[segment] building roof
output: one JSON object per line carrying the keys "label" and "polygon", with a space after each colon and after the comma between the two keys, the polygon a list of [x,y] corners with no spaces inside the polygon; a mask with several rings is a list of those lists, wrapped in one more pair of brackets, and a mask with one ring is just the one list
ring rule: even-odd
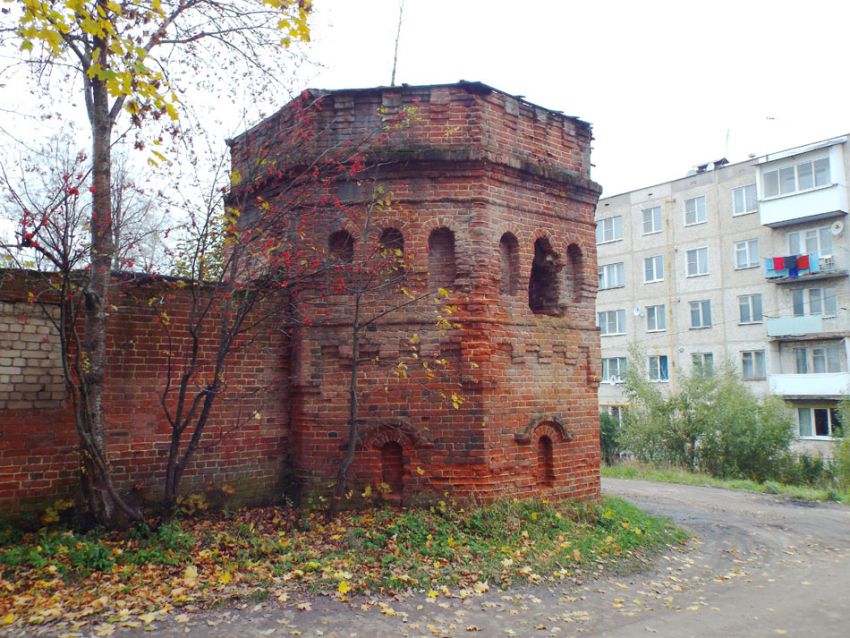
{"label": "building roof", "polygon": [[608,200],[642,190],[693,178],[697,175],[710,173],[716,170],[726,170],[748,164],[755,165],[786,158],[827,147],[846,142],[850,136],[850,133],[826,139],[757,156],[753,156],[739,162],[731,163],[724,157],[713,162],[703,163],[695,166],[693,171],[680,177],[650,184],[637,188],[602,197],[600,201]]}

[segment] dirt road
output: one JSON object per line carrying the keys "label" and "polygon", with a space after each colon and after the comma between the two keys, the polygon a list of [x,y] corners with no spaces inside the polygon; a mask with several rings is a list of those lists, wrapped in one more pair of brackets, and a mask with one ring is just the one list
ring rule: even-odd
{"label": "dirt road", "polygon": [[[387,637],[534,636],[594,636],[745,637],[808,636],[846,638],[850,635],[850,508],[834,505],[790,502],[769,496],[698,487],[605,479],[603,489],[608,494],[624,497],[647,511],[667,516],[694,533],[694,539],[687,547],[670,551],[658,558],[651,569],[635,576],[604,578],[582,586],[566,581],[558,586],[537,587],[432,601],[418,595],[380,605],[351,606],[325,599],[313,600],[308,611],[269,602],[240,609],[193,615],[186,622],[160,621],[155,636],[243,637],[262,636],[304,636],[376,638]],[[116,636],[152,635],[139,631],[118,630]]]}

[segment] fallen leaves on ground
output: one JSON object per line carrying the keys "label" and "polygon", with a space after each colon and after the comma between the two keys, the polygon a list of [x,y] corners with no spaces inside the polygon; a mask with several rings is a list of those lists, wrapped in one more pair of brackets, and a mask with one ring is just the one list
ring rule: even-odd
{"label": "fallen leaves on ground", "polygon": [[[309,595],[329,595],[346,602],[354,595],[387,595],[406,590],[421,590],[426,601],[482,595],[494,586],[504,588],[513,583],[563,579],[581,570],[595,571],[645,549],[683,540],[683,535],[668,523],[647,516],[618,499],[605,499],[600,504],[574,503],[555,505],[537,500],[501,503],[464,510],[441,502],[430,508],[373,510],[343,513],[330,523],[319,513],[272,507],[172,521],[155,529],[142,527],[125,534],[80,534],[69,531],[43,529],[35,533],[0,532],[0,626],[61,623],[76,629],[89,625],[96,635],[108,636],[116,626],[153,628],[155,622],[170,614],[174,622],[187,622],[192,611],[239,599],[260,602],[270,599],[303,611],[311,610]],[[397,613],[387,602],[377,604],[382,614],[391,616]]]}

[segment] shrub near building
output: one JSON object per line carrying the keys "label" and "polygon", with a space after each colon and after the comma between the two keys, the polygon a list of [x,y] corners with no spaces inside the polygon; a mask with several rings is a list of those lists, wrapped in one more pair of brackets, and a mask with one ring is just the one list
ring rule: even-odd
{"label": "shrub near building", "polygon": [[[639,460],[661,466],[675,466],[724,478],[747,478],[759,481],[771,479],[776,468],[784,464],[793,435],[791,416],[780,400],[774,397],[757,398],[740,380],[731,365],[726,364],[711,372],[700,372],[684,377],[678,389],[665,397],[657,384],[652,383],[638,366],[630,366],[625,375],[625,388],[631,405],[625,415],[622,434],[623,446],[631,451]],[[643,360],[639,353],[633,353],[632,360]]]}

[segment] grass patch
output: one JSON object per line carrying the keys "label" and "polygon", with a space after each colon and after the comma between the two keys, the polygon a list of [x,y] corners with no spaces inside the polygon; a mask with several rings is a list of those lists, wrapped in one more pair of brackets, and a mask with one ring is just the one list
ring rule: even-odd
{"label": "grass patch", "polygon": [[833,489],[824,489],[805,486],[784,484],[773,481],[768,481],[761,483],[744,479],[719,479],[706,474],[688,472],[680,469],[661,469],[641,463],[622,463],[617,465],[601,467],[601,476],[611,478],[636,479],[681,484],[706,486],[776,495],[798,500],[832,502],[850,504],[850,494]]}
{"label": "grass patch", "polygon": [[606,570],[618,570],[662,548],[685,540],[685,533],[666,520],[651,516],[618,499],[606,498],[597,503],[552,503],[532,500],[497,503],[481,507],[462,509],[445,505],[407,509],[378,509],[346,513],[328,524],[319,514],[278,508],[265,508],[173,522],[154,530],[143,526],[127,534],[77,534],[67,531],[42,531],[36,534],[6,535],[0,554],[0,623],[82,622],[122,609],[148,623],[159,613],[184,605],[210,607],[235,597],[256,602],[274,598],[284,602],[296,593],[320,593],[346,599],[356,594],[376,594],[418,589],[427,597],[473,595],[494,587],[506,588],[515,583],[589,578]]}

